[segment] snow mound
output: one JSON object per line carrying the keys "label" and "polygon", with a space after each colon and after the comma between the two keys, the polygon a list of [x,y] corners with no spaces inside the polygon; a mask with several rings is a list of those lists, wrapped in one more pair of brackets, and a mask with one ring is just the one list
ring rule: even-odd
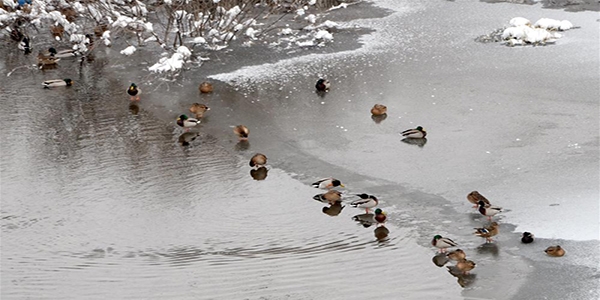
{"label": "snow mound", "polygon": [[132,55],[137,50],[136,47],[132,46],[130,46],[126,48],[119,52],[122,54],[128,56]]}
{"label": "snow mound", "polygon": [[562,21],[546,18],[542,18],[540,19],[532,25],[528,19],[521,17],[515,17],[509,21],[512,27],[505,28],[501,35],[501,38],[506,46],[529,45],[543,45],[549,43],[554,43],[558,39],[562,37],[562,34],[557,33],[556,31],[564,31],[573,28],[573,24],[567,20]]}

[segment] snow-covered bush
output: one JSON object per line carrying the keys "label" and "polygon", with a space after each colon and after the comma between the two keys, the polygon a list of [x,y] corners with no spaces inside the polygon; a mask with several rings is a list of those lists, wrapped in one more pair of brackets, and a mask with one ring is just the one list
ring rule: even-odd
{"label": "snow-covered bush", "polygon": [[[300,45],[322,45],[333,40],[333,36],[329,29],[336,27],[336,23],[329,21],[316,26],[319,17],[318,8],[327,8],[318,5],[334,5],[330,0],[201,0],[197,1],[181,0],[100,0],[90,1],[68,0],[0,0],[0,31],[18,42],[27,36],[47,33],[60,42],[69,42],[74,49],[84,56],[95,48],[114,45],[113,38],[119,36],[122,47],[120,53],[124,55],[137,55],[136,48],[143,45],[152,44],[159,46],[169,54],[148,69],[155,72],[175,71],[181,69],[184,63],[193,57],[193,49],[198,46],[208,50],[220,50],[238,38],[252,41],[262,38],[280,18],[269,24],[261,24],[256,21],[275,14],[288,14],[297,21],[309,23],[305,30],[311,31],[300,38],[292,37]],[[300,32],[300,30],[285,29],[282,34],[292,36]],[[345,8],[346,3],[335,8]],[[101,42],[94,43],[94,36]]]}

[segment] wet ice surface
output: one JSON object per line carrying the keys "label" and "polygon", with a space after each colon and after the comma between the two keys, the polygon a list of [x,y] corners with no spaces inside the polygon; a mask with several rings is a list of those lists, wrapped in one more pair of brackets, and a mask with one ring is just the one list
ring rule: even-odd
{"label": "wet ice surface", "polygon": [[[2,154],[2,198],[2,299],[37,298],[242,299],[357,299],[361,298],[404,299],[512,299],[597,299],[597,242],[574,242],[567,239],[597,239],[597,200],[598,92],[589,76],[598,64],[577,53],[598,53],[597,41],[591,44],[586,34],[597,33],[596,21],[585,15],[500,4],[489,11],[483,3],[468,8],[481,10],[481,17],[458,25],[466,33],[441,45],[435,41],[452,35],[454,28],[440,29],[440,25],[422,25],[414,19],[451,23],[435,12],[459,15],[461,2],[442,2],[432,10],[410,7],[409,14],[383,19],[387,28],[400,34],[396,47],[369,48],[355,56],[321,56],[296,63],[284,63],[287,73],[271,66],[256,79],[246,68],[232,88],[217,81],[215,94],[198,96],[197,85],[210,65],[173,83],[145,85],[140,106],[131,108],[124,89],[137,70],[108,64],[102,57],[78,74],[75,64],[44,72],[15,72],[2,90]],[[517,15],[535,19],[543,16],[580,21],[582,27],[552,46],[519,50],[474,43],[472,39]],[[348,187],[344,191],[375,193],[388,213],[389,238],[378,243],[373,227],[365,228],[351,220],[363,211],[345,207],[338,216],[328,216],[311,196],[323,192],[308,185],[324,175],[340,177]],[[431,262],[436,251],[428,245],[434,233],[452,237],[478,266],[472,272],[476,280],[464,289],[457,284],[462,282]],[[488,245],[470,233],[486,221],[471,209],[464,196],[475,188],[507,211],[500,215],[500,232],[496,244]],[[182,131],[173,124],[176,116],[188,109],[190,102],[205,102],[212,108],[188,148],[177,144]],[[268,154],[270,170],[265,181],[253,181],[247,161],[256,151]],[[421,124],[430,132],[425,145],[403,143],[397,132]],[[63,77],[66,69],[77,83],[72,89],[41,90],[38,85],[43,79]],[[322,98],[313,93],[314,78],[324,74],[333,80],[333,90]],[[540,237],[559,238],[522,246],[513,230],[530,230]],[[230,130],[240,123],[251,128],[249,145],[238,144]],[[367,112],[378,101],[388,106],[388,117],[377,125]],[[542,250],[557,242],[567,248],[567,255],[559,259],[544,257]],[[3,74],[26,59],[10,53],[0,66]],[[539,60],[544,61],[543,72],[525,71]],[[571,61],[573,66],[547,64],[548,58]],[[549,71],[560,71],[571,80],[563,82]],[[524,63],[523,69],[514,70],[514,60]]]}

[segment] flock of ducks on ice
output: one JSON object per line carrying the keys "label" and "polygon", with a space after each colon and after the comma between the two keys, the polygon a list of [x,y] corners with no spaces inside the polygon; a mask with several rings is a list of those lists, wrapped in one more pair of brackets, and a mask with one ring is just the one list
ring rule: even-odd
{"label": "flock of ducks on ice", "polygon": [[[378,207],[372,215],[369,210],[378,206],[379,200],[376,196],[365,194],[346,194],[334,189],[345,185],[338,179],[332,178],[324,178],[312,183],[312,187],[327,190],[327,192],[315,195],[313,199],[331,206],[323,208],[323,212],[331,216],[337,216],[345,206],[341,204],[346,203],[355,208],[365,209],[366,214],[356,215],[353,219],[366,227],[376,224],[375,236],[380,240],[385,239],[389,232],[383,225],[386,220],[386,213]],[[439,253],[434,257],[434,263],[439,266],[443,266],[449,261],[455,261],[455,266],[447,266],[449,272],[459,278],[459,284],[469,272],[476,267],[476,263],[468,259],[465,252],[459,248],[448,253],[446,249],[458,246],[456,242],[449,238],[439,235],[435,235],[430,244],[439,249]],[[494,243],[493,237],[499,234],[499,223],[491,221],[493,217],[502,211],[502,208],[491,204],[489,200],[478,192],[474,191],[467,195],[467,199],[480,214],[486,217],[490,223],[486,226],[475,228],[474,234],[485,239],[485,243]],[[206,104],[195,103],[188,109],[194,117],[189,117],[185,114],[181,114],[176,120],[176,124],[183,128],[185,132],[201,123],[201,120],[210,108]],[[253,169],[250,173],[255,180],[262,180],[266,178],[267,171],[266,167],[267,161],[267,156],[261,153],[257,153],[251,157],[249,164]],[[419,125],[418,127],[400,132],[406,139],[425,139],[427,132]],[[247,141],[249,137],[249,129],[243,125],[234,126],[233,133],[239,138],[240,142]],[[72,86],[73,81],[69,79],[44,81],[44,88],[64,86]],[[142,90],[133,82],[127,90],[131,101],[139,101]],[[558,245],[549,247],[544,251],[548,256],[559,257],[565,255],[565,250]],[[375,104],[371,111],[373,118],[387,115],[387,106],[380,104]],[[330,82],[325,79],[319,79],[315,85],[317,92],[328,92],[330,88]],[[521,239],[522,243],[529,244],[534,242],[534,235],[528,232],[523,232]],[[213,89],[212,85],[206,81],[199,85],[200,93],[211,93]]]}

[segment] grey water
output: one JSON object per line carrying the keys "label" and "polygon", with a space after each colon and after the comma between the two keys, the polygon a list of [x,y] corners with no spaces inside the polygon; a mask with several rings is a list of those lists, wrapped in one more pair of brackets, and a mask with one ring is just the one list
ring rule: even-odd
{"label": "grey water", "polygon": [[[487,96],[484,75],[445,77],[456,64],[427,58],[437,54],[429,36],[409,45],[422,55],[402,63],[402,53],[366,55],[307,68],[311,72],[297,72],[284,79],[233,84],[216,81],[213,95],[198,94],[197,85],[227,61],[216,60],[173,81],[162,81],[144,74],[145,58],[117,58],[116,49],[99,52],[93,62],[61,61],[57,69],[43,70],[19,67],[33,64],[33,59],[1,45],[0,76],[12,72],[0,89],[0,133],[2,158],[0,162],[2,299],[366,299],[553,299],[597,299],[597,268],[589,267],[597,257],[597,243],[539,239],[533,247],[521,247],[514,225],[502,221],[497,243],[487,244],[472,235],[472,229],[485,223],[478,213],[464,208],[466,193],[491,182],[467,178],[486,171],[468,164],[472,170],[447,179],[441,169],[479,158],[471,149],[483,149],[476,144],[456,151],[466,141],[453,138],[455,131],[440,115],[450,104],[420,110],[419,92],[434,86],[458,96],[464,91],[447,87],[461,80],[474,82],[469,99]],[[327,175],[339,178],[346,184],[345,193],[366,192],[378,195],[388,216],[387,233],[378,226],[366,227],[352,220],[365,212],[346,205],[334,207],[312,200],[313,195],[324,191],[310,187],[310,183]],[[450,234],[478,265],[469,275],[456,277],[436,264],[436,250],[429,245],[433,233]],[[194,102],[206,103],[211,109],[199,127],[185,134],[173,121]],[[428,122],[431,136],[425,144],[402,143],[397,132],[412,124],[405,120]],[[267,177],[256,181],[247,160],[257,151],[269,156]],[[314,77],[324,71],[334,79],[334,89],[322,98],[313,92]],[[542,244],[561,242],[569,251],[562,261],[541,256]],[[391,109],[389,118],[374,123],[367,111],[374,101],[385,101]],[[43,90],[40,84],[43,80],[67,76],[75,81],[74,87]],[[251,130],[249,143],[240,143],[232,132],[233,125],[247,124]],[[139,102],[131,102],[124,89],[134,80],[144,89]],[[422,17],[417,14],[403,20],[405,26]],[[444,153],[456,153],[454,160],[443,163]],[[483,140],[489,133],[479,131],[473,135]],[[214,56],[230,60],[235,53]],[[509,174],[491,180],[510,181]],[[399,83],[388,83],[387,78],[402,79]],[[492,15],[483,5],[474,7]],[[594,96],[592,88],[580,90]],[[489,104],[469,104],[477,109]],[[485,115],[472,122],[485,122]],[[438,15],[428,10],[426,17]]]}

